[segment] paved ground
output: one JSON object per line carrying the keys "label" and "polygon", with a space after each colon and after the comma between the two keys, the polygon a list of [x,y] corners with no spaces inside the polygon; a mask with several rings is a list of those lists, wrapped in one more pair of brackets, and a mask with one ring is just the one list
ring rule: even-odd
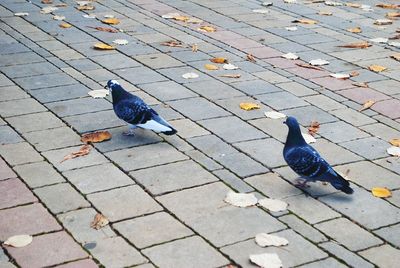
{"label": "paved ground", "polygon": [[[374,21],[395,10],[374,7],[379,1],[356,1],[373,6],[373,12],[349,6],[332,6],[306,1],[296,4],[287,4],[280,0],[274,0],[268,14],[254,13],[254,9],[265,9],[257,0],[163,0],[97,1],[94,11],[78,11],[73,0],[52,13],[65,16],[71,28],[63,29],[51,14],[40,14],[41,1],[1,0],[0,5],[0,156],[0,241],[17,234],[34,235],[33,243],[23,248],[1,247],[0,252],[0,267],[97,267],[223,267],[230,265],[249,267],[248,254],[277,252],[285,267],[398,267],[400,260],[400,161],[386,153],[391,138],[400,138],[400,63],[389,57],[398,49],[386,44],[375,44],[367,49],[340,48],[336,46],[375,38],[394,36],[399,22],[384,26],[374,25]],[[355,193],[350,198],[319,182],[304,191],[294,186],[295,176],[284,163],[281,153],[287,129],[279,120],[266,119],[264,112],[271,109],[296,116],[305,128],[313,119],[322,123],[315,147],[341,172],[348,170]],[[86,94],[91,89],[101,89],[108,79],[117,79],[128,89],[142,97],[178,129],[178,135],[169,137],[139,130],[135,137],[122,137],[123,123],[116,118],[109,99],[94,99]],[[222,201],[229,189],[283,200],[290,204],[287,212],[272,214],[258,207],[240,208],[227,205]],[[60,163],[63,157],[81,147],[80,137],[84,132],[108,129],[114,135],[110,141],[96,144],[89,155]],[[254,235],[261,232],[275,233],[288,239],[290,244],[284,248],[260,248],[254,242]],[[198,18],[217,28],[217,32],[204,33],[197,30],[199,25],[161,18],[170,11]],[[204,67],[211,57],[224,57],[241,69],[232,71],[207,71]],[[129,44],[110,51],[95,51],[92,47],[98,41],[110,43],[117,38],[129,40]],[[295,64],[319,58],[330,61],[321,71],[302,68]],[[90,223],[98,211],[110,219],[110,225],[100,230],[90,229]],[[115,15],[122,23],[108,26],[98,20],[82,17],[86,13],[96,14],[100,20],[106,14]],[[371,196],[371,187],[386,187],[392,190],[393,197],[382,199]],[[329,73],[358,71],[360,75],[346,81],[329,77]],[[261,110],[241,111],[238,104],[245,101],[261,103]],[[167,47],[159,44],[172,39],[182,41],[186,47]],[[116,33],[101,32],[87,26],[114,27],[123,31]],[[372,64],[384,65],[388,70],[376,74],[366,68]],[[279,56],[289,52],[297,53],[301,60],[292,62]],[[291,23],[302,18],[317,20],[318,24],[308,25]],[[367,110],[358,112],[364,102],[371,99],[378,102]],[[199,78],[188,80],[181,78],[187,72],[199,73]],[[361,26],[362,33],[352,34],[345,29]],[[241,74],[241,78],[223,78],[221,74]],[[368,82],[369,88],[356,87],[353,82]],[[245,59],[250,52],[256,59],[255,64]],[[318,15],[319,10],[333,12],[332,16]],[[27,17],[14,16],[15,12],[29,12]],[[298,31],[285,30],[290,26],[298,26]],[[192,44],[197,44],[199,52],[192,52]]]}

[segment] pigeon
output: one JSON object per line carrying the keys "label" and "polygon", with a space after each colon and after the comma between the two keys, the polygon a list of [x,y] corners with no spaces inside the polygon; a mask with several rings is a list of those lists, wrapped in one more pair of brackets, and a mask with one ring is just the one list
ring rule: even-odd
{"label": "pigeon", "polygon": [[113,108],[115,113],[117,117],[127,122],[129,126],[129,130],[123,134],[127,135],[134,135],[134,129],[137,127],[144,129],[152,130],[158,133],[162,133],[168,135],[172,135],[178,132],[175,129],[160,116],[159,117],[158,113],[151,108],[140,98],[126,91],[117,81],[113,80],[109,80],[104,88],[108,88],[112,96],[113,104]]}
{"label": "pigeon", "polygon": [[335,188],[342,191],[347,194],[353,194],[353,189],[349,186],[349,182],[340,175],[334,171],[332,167],[324,160],[314,148],[306,143],[303,137],[297,120],[293,117],[288,117],[284,123],[288,126],[289,130],[285,145],[283,151],[283,155],[285,160],[291,169],[295,171],[300,176],[305,179],[303,187],[307,181],[319,181],[328,182]]}

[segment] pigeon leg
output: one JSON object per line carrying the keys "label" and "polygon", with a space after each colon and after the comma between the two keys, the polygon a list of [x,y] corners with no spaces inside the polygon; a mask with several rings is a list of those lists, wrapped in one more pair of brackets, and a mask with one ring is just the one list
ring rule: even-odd
{"label": "pigeon leg", "polygon": [[136,127],[137,126],[131,125],[129,125],[129,129],[128,130],[123,132],[123,135],[128,136],[133,136],[135,135],[134,131]]}
{"label": "pigeon leg", "polygon": [[301,178],[297,178],[295,181],[295,184],[293,184],[297,187],[302,188],[306,188],[310,186],[308,185],[307,184],[308,181],[305,179]]}

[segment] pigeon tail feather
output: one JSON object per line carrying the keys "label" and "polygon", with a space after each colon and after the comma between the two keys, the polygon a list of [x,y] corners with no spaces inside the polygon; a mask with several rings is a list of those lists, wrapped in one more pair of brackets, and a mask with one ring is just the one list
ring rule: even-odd
{"label": "pigeon tail feather", "polygon": [[328,181],[332,186],[338,190],[340,190],[347,194],[351,194],[354,192],[352,188],[350,186],[349,182],[341,176],[335,172],[335,175],[330,173],[328,173],[328,175],[324,180]]}

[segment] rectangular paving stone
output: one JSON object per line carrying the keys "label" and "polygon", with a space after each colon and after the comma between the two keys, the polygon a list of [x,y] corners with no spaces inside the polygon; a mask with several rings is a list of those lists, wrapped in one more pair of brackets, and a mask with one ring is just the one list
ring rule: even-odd
{"label": "rectangular paving stone", "polygon": [[6,75],[11,78],[16,78],[33,76],[51,73],[57,73],[62,72],[58,68],[51,64],[47,62],[42,62],[38,63],[34,63],[15,66],[9,66],[0,68],[1,71]]}
{"label": "rectangular paving stone", "polygon": [[47,88],[40,89],[36,89],[28,92],[39,101],[43,103],[66,100],[84,97],[88,96],[87,93],[89,90],[85,85],[79,84],[75,84],[71,85],[65,85]]}
{"label": "rectangular paving stone", "polygon": [[86,258],[88,255],[66,232],[55,232],[57,233],[46,234],[35,237],[30,245],[22,248],[9,248],[8,250],[12,256],[21,267],[41,267],[59,264],[78,259]]}
{"label": "rectangular paving stone", "polygon": [[170,145],[166,143],[157,143],[148,145],[140,146],[128,149],[119,150],[107,153],[105,155],[118,164],[123,169],[127,171],[150,167],[156,165],[160,165],[186,159],[188,158]]}
{"label": "rectangular paving stone", "polygon": [[50,103],[45,106],[57,115],[57,116],[62,117],[74,115],[94,112],[112,109],[112,104],[104,99],[95,99],[90,97],[88,98],[83,98]]}
{"label": "rectangular paving stone", "polygon": [[326,259],[314,262],[300,266],[298,267],[305,268],[311,268],[328,267],[333,267],[342,268],[349,267],[341,263],[333,258],[328,258]]}
{"label": "rectangular paving stone", "polygon": [[5,101],[12,100],[29,98],[30,97],[27,93],[17,86],[11,85],[13,86],[1,86],[0,89],[0,99],[1,101]]}
{"label": "rectangular paving stone", "polygon": [[113,227],[133,244],[140,249],[174,240],[192,235],[193,232],[171,216],[164,212],[160,212],[154,214],[120,222],[113,225]]}
{"label": "rectangular paving stone", "polygon": [[0,109],[0,115],[4,117],[7,117],[20,115],[39,112],[47,111],[47,109],[38,102],[32,98],[28,98],[26,99],[12,100],[4,102],[1,102]]}
{"label": "rectangular paving stone", "polygon": [[312,96],[309,96],[302,99],[310,103],[315,106],[327,111],[335,110],[344,108],[347,107],[334,100],[330,98],[323,95],[316,95]]}
{"label": "rectangular paving stone", "polygon": [[348,265],[352,267],[365,267],[370,268],[375,267],[374,265],[359,256],[355,253],[351,252],[335,242],[331,241],[319,244],[320,246],[321,247],[328,251],[328,252]]}
{"label": "rectangular paving stone", "polygon": [[92,260],[90,259],[83,259],[85,260],[73,261],[75,262],[70,262],[66,264],[55,266],[58,268],[95,268],[99,266]]}
{"label": "rectangular paving stone", "polygon": [[28,64],[38,62],[42,62],[46,60],[33,52],[21,52],[23,53],[11,54],[1,54],[0,57],[0,66],[18,65],[22,64]]}
{"label": "rectangular paving stone", "polygon": [[362,158],[351,152],[339,146],[332,142],[330,142],[324,139],[320,138],[321,139],[318,139],[316,143],[312,144],[312,145],[327,162],[331,165],[335,165],[348,163],[356,161],[362,160]]}
{"label": "rectangular paving stone", "polygon": [[2,126],[0,126],[0,144],[11,144],[15,143],[22,142],[24,141],[18,133],[13,130],[10,126],[6,125]]}
{"label": "rectangular paving stone", "polygon": [[[237,97],[220,100],[216,101],[216,103],[235,115],[244,120],[246,120],[258,118],[264,118],[265,116],[264,111],[269,108],[263,104],[259,101],[254,99],[254,98],[246,96],[242,97]],[[261,109],[255,109],[248,111],[246,111],[240,108],[240,104],[243,103],[247,103],[255,103],[259,105]]]}
{"label": "rectangular paving stone", "polygon": [[[91,57],[91,60],[111,70],[135,67],[141,66],[142,65],[133,59],[122,54],[118,53],[118,54],[109,55],[105,55],[95,56]],[[112,59],[112,65],[108,64],[110,63],[110,59]],[[92,69],[98,69],[96,68],[89,68]],[[89,67],[89,64],[85,65]]]}
{"label": "rectangular paving stone", "polygon": [[[148,168],[128,173],[149,191],[154,195],[164,194],[163,193],[187,188],[219,180],[216,177],[204,169],[198,164],[190,160],[186,161],[182,161],[165,165]],[[189,177],[188,174],[192,174]]]}
{"label": "rectangular paving stone", "polygon": [[380,101],[389,99],[390,97],[378,91],[369,88],[365,88],[361,92],[359,88],[353,88],[351,89],[343,90],[336,92],[339,94],[343,96],[360,104],[362,104],[369,100]]}
{"label": "rectangular paving stone", "polygon": [[297,119],[299,123],[305,126],[309,125],[312,121],[317,121],[322,124],[323,123],[334,122],[339,120],[328,113],[316,107],[312,106],[304,106],[306,107],[301,107],[292,109],[288,109],[283,111],[280,112],[282,112],[289,116],[293,116]]}
{"label": "rectangular paving stone", "polygon": [[275,139],[282,142],[285,142],[288,132],[288,128],[284,127],[283,123],[285,119],[284,118],[280,119],[273,119],[265,118],[265,114],[263,118],[247,121],[252,125],[253,125]]}
{"label": "rectangular paving stone", "polygon": [[321,125],[320,129],[318,132],[318,134],[331,141],[335,143],[345,142],[348,141],[362,138],[369,137],[368,133],[363,132],[356,128],[351,125],[344,122],[335,122],[333,123],[329,123]]}
{"label": "rectangular paving stone", "polygon": [[187,98],[194,97],[198,96],[199,95],[191,91],[185,87],[173,81],[165,81],[163,82],[159,82],[140,85],[140,89],[141,88],[145,91],[158,99],[162,101],[167,101]]}
{"label": "rectangular paving stone", "polygon": [[37,113],[18,116],[8,118],[7,121],[18,131],[22,133],[43,130],[60,127],[64,126],[64,123],[50,112],[43,112],[41,113]]}
{"label": "rectangular paving stone", "polygon": [[29,77],[15,79],[16,84],[17,84],[22,88],[26,90],[33,90],[43,88],[47,88],[51,87],[68,85],[75,84],[77,83],[75,79],[74,79],[68,75],[63,73],[50,73],[52,74],[47,74]]}
{"label": "rectangular paving stone", "polygon": [[28,163],[37,162],[43,160],[43,157],[32,148],[32,146],[25,142],[20,142],[22,143],[8,144],[4,145],[0,145],[0,155],[11,165],[16,165]]}
{"label": "rectangular paving stone", "polygon": [[230,86],[222,82],[215,80],[207,80],[203,81],[195,81],[191,83],[188,83],[184,86],[186,86],[193,91],[205,98],[212,100],[224,99],[237,96],[243,96],[244,94]]}
{"label": "rectangular paving stone", "polygon": [[373,159],[382,158],[388,156],[388,154],[385,150],[389,147],[387,142],[382,140],[375,137],[369,137],[367,138],[359,139],[342,143],[340,145],[351,151],[365,158],[373,160]]}
{"label": "rectangular paving stone", "polygon": [[29,203],[37,202],[37,199],[23,183],[19,179],[15,178],[16,179],[11,179],[0,181],[0,209],[12,207]]}
{"label": "rectangular paving stone", "polygon": [[9,179],[10,178],[14,178],[18,176],[14,173],[14,172],[1,157],[0,160],[0,181],[3,180]]}
{"label": "rectangular paving stone", "polygon": [[[198,81],[209,80],[212,78],[206,74],[203,73],[198,71],[197,69],[188,66],[186,67],[179,67],[160,69],[159,71],[161,74],[167,77],[171,80],[181,84],[185,84]],[[199,75],[199,77],[195,79],[186,79],[181,76],[186,73],[195,73]]]}
{"label": "rectangular paving stone", "polygon": [[376,123],[374,124],[366,125],[359,128],[371,134],[372,135],[387,141],[389,141],[395,137],[399,135],[399,131],[391,127],[381,123]]}
{"label": "rectangular paving stone", "polygon": [[225,169],[221,169],[213,172],[213,174],[217,176],[220,180],[224,182],[232,188],[237,191],[243,193],[249,192],[253,192],[255,188],[253,188],[246,183],[241,179],[231,172]]}
{"label": "rectangular paving stone", "polygon": [[158,82],[162,81],[166,81],[167,79],[156,72],[147,67],[133,67],[135,68],[130,68],[115,70],[115,73],[126,80],[133,84],[141,84]]}
{"label": "rectangular paving stone", "polygon": [[48,211],[39,203],[29,205],[16,207],[15,208],[5,209],[0,211],[0,238],[3,242],[9,237],[20,234],[26,234],[33,235],[41,233],[54,231],[61,230],[62,228]]}
{"label": "rectangular paving stone", "polygon": [[318,243],[328,241],[328,238],[319,231],[299,218],[294,215],[285,215],[278,218],[285,223],[292,229],[308,239],[315,243]]}
{"label": "rectangular paving stone", "polygon": [[174,127],[178,130],[179,136],[183,138],[188,138],[210,134],[210,132],[203,128],[199,126],[199,125],[188,119],[184,118],[185,119],[179,119],[172,122]]}
{"label": "rectangular paving stone", "polygon": [[[134,185],[107,191],[91,194],[87,196],[87,197],[94,206],[112,222],[146,214],[162,210],[162,207],[155,202],[150,196],[137,185]],[[113,199],[113,203],[109,201]]]}
{"label": "rectangular paving stone", "polygon": [[396,267],[400,261],[400,250],[392,247],[393,246],[387,245],[383,245],[381,246],[368,249],[359,253],[362,256],[379,267]]}
{"label": "rectangular paving stone", "polygon": [[107,111],[102,111],[84,114],[64,117],[63,119],[76,130],[81,133],[89,132],[99,130],[126,125],[126,123],[119,119],[115,114],[113,110],[105,110]]}
{"label": "rectangular paving stone", "polygon": [[213,160],[198,150],[192,150],[185,152],[185,154],[205,168],[210,171],[213,171],[218,169],[222,169],[222,166],[217,163]]}
{"label": "rectangular paving stone", "polygon": [[184,64],[181,62],[175,59],[170,56],[163,53],[157,53],[155,54],[139,55],[135,57],[134,58],[134,59],[151,68],[154,69],[166,68],[173,67],[183,66]]}
{"label": "rectangular paving stone", "polygon": [[304,106],[310,105],[309,104],[302,100],[302,99],[291,94],[286,92],[277,92],[275,93],[271,93],[267,94],[257,95],[256,98],[265,104],[277,110],[292,108]]}
{"label": "rectangular paving stone", "polygon": [[393,244],[394,246],[399,247],[400,243],[400,238],[399,234],[400,230],[400,224],[395,224],[397,225],[394,225],[379,229],[373,232],[384,239],[389,242]]}
{"label": "rectangular paving stone", "polygon": [[51,165],[44,161],[34,163],[15,166],[14,169],[29,187],[34,188],[57,183],[66,181],[59,173],[56,172],[56,171]]}
{"label": "rectangular paving stone", "polygon": [[220,182],[210,184],[165,195],[156,199],[179,218],[208,240],[214,245],[218,247],[247,239],[252,237],[259,232],[270,232],[280,230],[285,227],[270,215],[255,207],[242,209],[228,205],[223,201],[226,195],[231,190]]}
{"label": "rectangular paving stone", "polygon": [[345,109],[341,109],[330,111],[331,114],[350,124],[354,126],[361,126],[374,123],[377,121],[365,115],[364,114],[349,108],[343,108]]}

